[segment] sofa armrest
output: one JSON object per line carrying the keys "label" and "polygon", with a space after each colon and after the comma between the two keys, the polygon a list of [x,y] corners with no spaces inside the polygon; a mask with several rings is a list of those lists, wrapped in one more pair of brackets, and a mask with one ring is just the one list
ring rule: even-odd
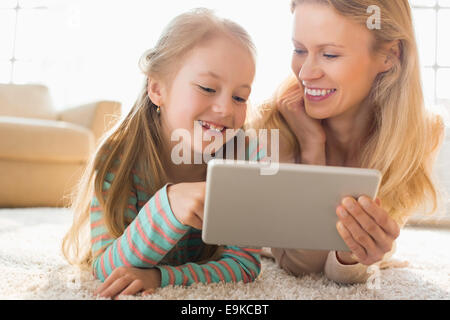
{"label": "sofa armrest", "polygon": [[113,101],[99,101],[93,103],[77,106],[60,111],[58,115],[58,120],[68,122],[79,125],[91,130],[94,136],[96,145],[103,135],[103,134],[113,127],[120,118],[121,116],[121,103]]}

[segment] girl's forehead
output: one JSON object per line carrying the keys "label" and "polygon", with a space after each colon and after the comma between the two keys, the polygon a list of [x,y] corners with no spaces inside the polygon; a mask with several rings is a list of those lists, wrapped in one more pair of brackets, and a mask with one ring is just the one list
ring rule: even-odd
{"label": "girl's forehead", "polygon": [[244,72],[255,68],[255,62],[253,57],[249,51],[244,46],[226,39],[217,39],[193,48],[189,52],[184,60],[183,69],[194,71],[200,75],[207,76],[215,78],[219,78],[231,70],[241,70],[243,74]]}

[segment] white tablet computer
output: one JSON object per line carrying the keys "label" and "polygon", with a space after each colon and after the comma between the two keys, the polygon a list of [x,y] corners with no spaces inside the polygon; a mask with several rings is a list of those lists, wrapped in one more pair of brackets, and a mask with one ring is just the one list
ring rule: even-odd
{"label": "white tablet computer", "polygon": [[375,199],[381,179],[381,174],[378,170],[355,168],[305,165],[295,164],[280,164],[276,174],[261,174],[261,170],[267,167],[267,163],[252,162],[235,160],[222,160],[214,159],[208,163],[202,237],[203,241],[208,244],[262,247],[294,248],[312,250],[331,250],[350,251],[336,229],[337,216],[335,210],[345,196],[357,197],[365,195]]}

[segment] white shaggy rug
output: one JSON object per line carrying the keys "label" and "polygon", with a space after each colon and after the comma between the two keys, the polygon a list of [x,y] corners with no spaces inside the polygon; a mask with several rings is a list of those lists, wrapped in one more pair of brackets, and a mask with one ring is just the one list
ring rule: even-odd
{"label": "white shaggy rug", "polygon": [[[365,284],[355,285],[340,285],[328,280],[323,275],[315,275],[298,278],[289,275],[282,270],[271,260],[266,258],[262,260],[263,267],[261,275],[253,284],[214,284],[210,285],[196,284],[188,288],[176,287],[168,287],[157,290],[155,294],[146,297],[136,296],[126,297],[130,299],[222,299],[226,300],[245,299],[295,299],[418,299],[450,299],[450,230],[431,228],[405,228],[398,240],[398,248],[394,258],[410,263],[404,268],[381,270],[378,285],[374,288]],[[75,268],[67,264],[60,252],[61,240],[71,222],[72,216],[68,209],[58,209],[41,208],[37,209],[0,209],[0,299],[95,299],[92,293],[100,283],[88,273],[81,273]]]}

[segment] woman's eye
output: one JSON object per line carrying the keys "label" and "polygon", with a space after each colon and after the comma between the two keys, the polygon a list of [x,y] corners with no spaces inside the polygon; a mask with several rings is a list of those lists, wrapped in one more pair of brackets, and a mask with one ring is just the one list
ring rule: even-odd
{"label": "woman's eye", "polygon": [[217,92],[213,89],[206,87],[200,86],[199,84],[199,88],[200,88],[204,91],[210,93],[214,93]]}
{"label": "woman's eye", "polygon": [[306,53],[306,51],[298,49],[296,49],[295,48],[294,53],[298,55],[304,55],[302,54]]}
{"label": "woman's eye", "polygon": [[243,98],[237,96],[233,96],[233,99],[238,102],[241,103],[245,103],[247,100]]}
{"label": "woman's eye", "polygon": [[334,59],[340,57],[338,55],[324,54],[324,58],[325,57],[329,59]]}

